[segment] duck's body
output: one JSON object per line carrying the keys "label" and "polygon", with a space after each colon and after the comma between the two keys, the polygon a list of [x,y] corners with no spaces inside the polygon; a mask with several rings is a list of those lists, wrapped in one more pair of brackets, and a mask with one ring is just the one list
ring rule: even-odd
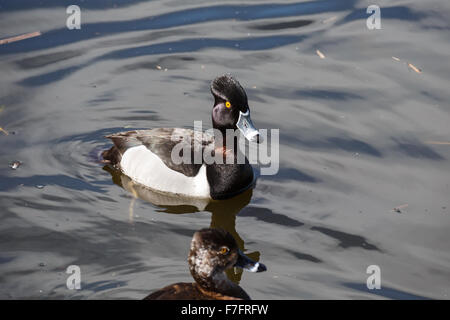
{"label": "duck's body", "polygon": [[207,291],[201,288],[198,284],[194,283],[176,283],[163,288],[151,294],[144,298],[144,300],[250,300],[250,298],[246,292],[239,287],[234,293],[229,293],[232,295],[227,295],[212,291]]}
{"label": "duck's body", "polygon": [[155,129],[124,132],[106,136],[113,141],[115,146],[103,154],[104,159],[108,160],[134,181],[138,183],[158,191],[191,196],[201,198],[210,198],[210,189],[206,174],[206,166],[202,164],[188,163],[175,164],[171,157],[172,151],[176,144],[181,143],[186,143],[189,138],[193,136],[193,130],[183,129],[157,128]]}
{"label": "duck's body", "polygon": [[[155,190],[169,193],[198,198],[221,199],[232,197],[250,188],[254,182],[253,170],[246,157],[240,157],[234,135],[228,140],[233,139],[232,150],[227,149],[227,137],[234,133],[234,129],[240,129],[248,139],[253,140],[258,137],[258,133],[251,123],[245,92],[233,78],[227,75],[214,79],[211,89],[215,99],[212,116],[213,126],[217,130],[215,134],[220,134],[220,140],[214,135],[178,128],[161,128],[123,132],[106,136],[114,142],[113,147],[102,154],[105,161],[115,166],[134,181]],[[223,159],[223,163],[205,161],[204,156],[205,152]],[[187,149],[189,154],[183,154]],[[237,160],[244,159],[242,163]]]}
{"label": "duck's body", "polygon": [[253,272],[261,272],[266,270],[265,266],[248,258],[239,250],[235,240],[229,233],[221,229],[214,229],[211,228],[198,231],[194,234],[191,244],[188,260],[190,271],[196,283],[176,283],[160,289],[144,298],[146,300],[250,300],[249,295],[238,285],[229,280],[224,273],[225,270],[235,266],[244,268]]}
{"label": "duck's body", "polygon": [[[222,146],[216,147],[214,137],[206,134],[201,138],[194,139],[194,131],[189,129],[169,128],[157,128],[155,129],[123,132],[106,136],[114,142],[114,146],[103,153],[103,158],[113,165],[117,167],[126,175],[138,183],[158,191],[198,198],[222,199],[231,197],[245,191],[253,185],[254,181],[253,169],[246,158],[243,164],[236,163],[230,164],[211,163],[211,164],[190,162],[182,163],[175,163],[172,154],[173,149],[181,144],[188,144],[192,153],[192,160],[194,157],[194,153],[198,151],[201,156],[206,148],[214,148],[214,152],[227,152]],[[237,153],[232,155],[237,159]]]}

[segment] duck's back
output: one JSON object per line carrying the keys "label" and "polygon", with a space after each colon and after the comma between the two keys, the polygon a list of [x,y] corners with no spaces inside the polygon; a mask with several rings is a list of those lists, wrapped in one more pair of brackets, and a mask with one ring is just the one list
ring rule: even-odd
{"label": "duck's back", "polygon": [[207,294],[203,292],[199,289],[197,284],[193,283],[176,283],[163,288],[151,294],[144,298],[144,300],[242,300],[241,298],[223,295],[219,293],[212,292]]}
{"label": "duck's back", "polygon": [[[201,156],[203,148],[213,142],[213,136],[194,134],[194,130],[174,128],[158,128],[147,130],[138,130],[118,133],[106,136],[114,142],[114,146],[102,154],[104,159],[120,169],[124,173],[135,181],[156,190],[202,198],[210,198],[210,190],[206,175],[206,167],[201,160],[197,164],[194,155],[197,151]],[[191,153],[184,158],[186,150]]]}

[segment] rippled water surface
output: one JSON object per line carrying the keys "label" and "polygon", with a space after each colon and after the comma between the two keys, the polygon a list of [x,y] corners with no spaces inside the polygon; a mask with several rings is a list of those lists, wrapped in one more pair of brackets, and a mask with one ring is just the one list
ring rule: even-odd
{"label": "rippled water surface", "polygon": [[[450,4],[446,0],[418,1],[380,1],[382,30],[369,30],[366,25],[368,1],[347,0],[289,1],[157,1],[21,1],[5,0],[0,2],[0,39],[40,30],[40,36],[0,46],[0,298],[67,299],[140,299],[153,290],[174,282],[191,281],[186,259],[193,232],[207,226],[223,227],[231,232],[248,255],[265,263],[269,271],[256,274],[231,270],[227,276],[239,283],[253,299],[399,299],[448,298],[450,293],[450,174],[450,121],[449,110]],[[210,127],[210,112],[213,101],[209,91],[210,80],[227,71],[236,76],[247,91],[255,125],[260,128],[280,128],[280,169],[276,176],[260,176],[254,189],[233,199],[197,207],[193,205],[162,205],[142,195],[135,200],[126,178],[97,162],[99,152],[111,145],[103,135],[138,128],[169,127],[192,127],[195,119]],[[66,6],[77,3],[81,8],[82,30],[66,29]],[[81,267],[82,290],[67,290],[65,269],[73,264]],[[366,289],[366,267],[377,264],[381,269],[382,290]],[[15,159],[23,163],[15,171],[8,166]]]}

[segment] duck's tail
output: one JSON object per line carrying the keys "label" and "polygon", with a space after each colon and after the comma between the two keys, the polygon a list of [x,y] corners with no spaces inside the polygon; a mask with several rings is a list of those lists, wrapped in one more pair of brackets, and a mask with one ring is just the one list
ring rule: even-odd
{"label": "duck's tail", "polygon": [[101,157],[103,158],[102,162],[108,164],[114,165],[114,166],[120,163],[121,159],[121,154],[116,146],[115,145],[110,148],[111,149],[105,150],[101,153]]}

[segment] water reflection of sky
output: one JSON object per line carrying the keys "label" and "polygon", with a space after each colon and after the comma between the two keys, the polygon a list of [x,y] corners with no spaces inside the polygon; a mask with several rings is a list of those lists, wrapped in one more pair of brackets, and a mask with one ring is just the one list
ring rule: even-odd
{"label": "water reflection of sky", "polygon": [[[243,5],[209,2],[189,3],[178,1],[28,1],[2,2],[0,12],[0,38],[41,30],[41,36],[0,46],[0,126],[12,134],[0,134],[0,216],[2,229],[0,245],[1,298],[142,298],[151,291],[177,281],[191,281],[186,261],[191,234],[203,227],[220,226],[231,232],[245,253],[269,267],[266,273],[252,274],[230,270],[227,275],[242,286],[253,299],[364,298],[410,299],[448,298],[449,192],[448,171],[449,167],[448,60],[448,7],[445,1],[392,1],[381,4],[382,30],[367,30],[366,1],[306,1],[281,4],[267,1],[253,1]],[[206,205],[158,204],[156,199],[135,198],[123,184],[122,176],[107,171],[97,162],[99,152],[110,145],[104,136],[119,131],[157,127],[192,127],[194,119],[210,125],[211,98],[208,85],[215,75],[231,71],[246,88],[255,125],[261,128],[280,128],[280,170],[276,176],[260,176],[253,191],[230,201]],[[72,263],[81,266],[83,291],[67,291],[65,268]],[[65,29],[65,6],[78,3],[82,11],[82,30]],[[366,266],[374,264],[381,267],[383,289],[375,292],[366,289]],[[7,165],[16,159],[24,163],[15,171]],[[423,71],[418,74],[408,63]],[[318,58],[317,48],[326,58]]]}

